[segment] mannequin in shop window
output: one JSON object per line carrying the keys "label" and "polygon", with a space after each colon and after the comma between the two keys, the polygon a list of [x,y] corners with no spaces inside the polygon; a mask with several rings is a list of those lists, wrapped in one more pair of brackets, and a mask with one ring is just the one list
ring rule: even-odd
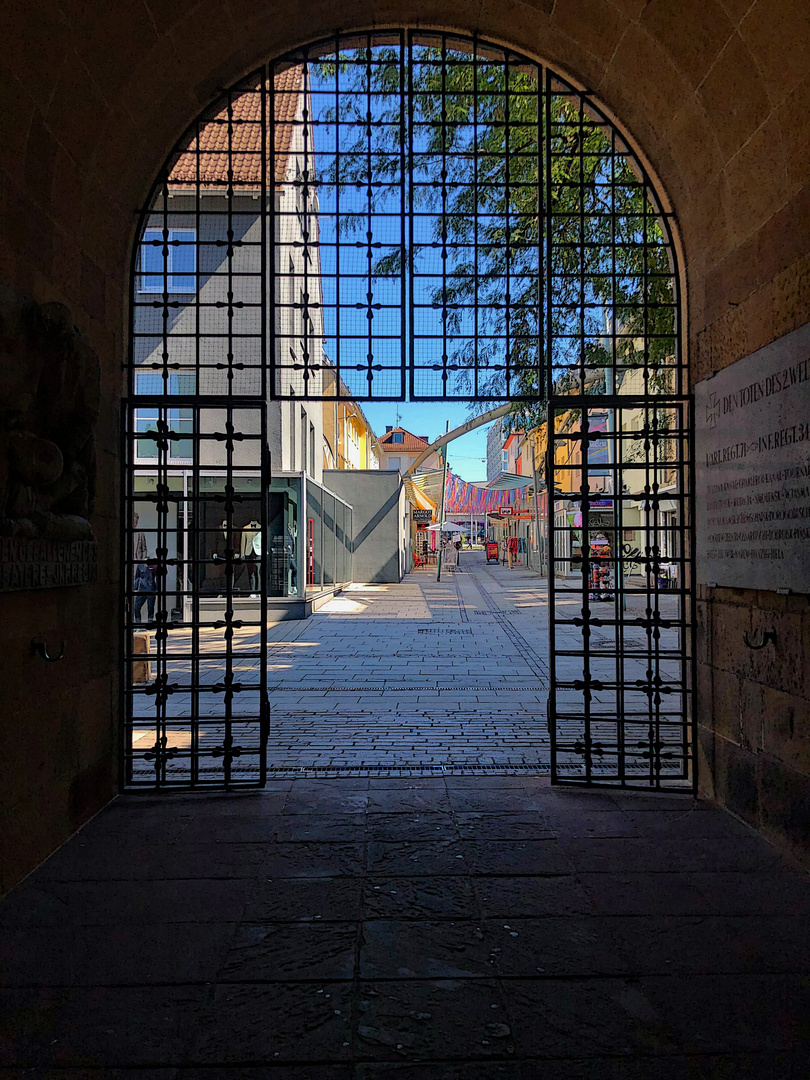
{"label": "mannequin in shop window", "polygon": [[156,588],[156,567],[151,563],[140,563],[136,569],[135,592],[133,603],[133,621],[139,624],[142,620],[141,615],[144,602],[147,606],[147,619],[150,624],[154,621]]}
{"label": "mannequin in shop window", "polygon": [[233,557],[233,547],[229,533],[227,519],[223,519],[218,530],[211,535],[211,547],[210,558],[214,561],[214,565],[208,565],[206,576],[206,591],[215,592],[222,594],[226,586],[227,572],[227,560]]}
{"label": "mannequin in shop window", "polygon": [[257,598],[260,585],[260,577],[256,541],[258,541],[258,552],[261,552],[261,524],[253,518],[244,527],[242,531],[240,553],[244,561],[247,574],[247,586],[252,598]]}
{"label": "mannequin in shop window", "polygon": [[290,588],[293,592],[297,591],[297,566],[295,558],[295,544],[292,527],[288,526],[285,544],[285,548],[289,564],[290,576],[291,583]]}
{"label": "mannequin in shop window", "polygon": [[133,559],[135,563],[133,585],[134,594],[132,603],[133,621],[140,622],[144,601],[147,605],[147,618],[150,623],[154,620],[155,600],[155,573],[154,564],[147,562],[148,556],[147,542],[143,531],[138,530],[139,514],[133,513]]}

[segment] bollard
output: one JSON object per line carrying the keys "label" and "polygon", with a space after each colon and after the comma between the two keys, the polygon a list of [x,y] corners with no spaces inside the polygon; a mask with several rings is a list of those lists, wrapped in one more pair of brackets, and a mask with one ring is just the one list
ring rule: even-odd
{"label": "bollard", "polygon": [[[132,669],[132,683],[149,683],[152,678],[151,663],[149,659],[133,660]],[[135,631],[133,635],[133,654],[140,654],[148,657],[151,649],[150,634],[145,631]]]}

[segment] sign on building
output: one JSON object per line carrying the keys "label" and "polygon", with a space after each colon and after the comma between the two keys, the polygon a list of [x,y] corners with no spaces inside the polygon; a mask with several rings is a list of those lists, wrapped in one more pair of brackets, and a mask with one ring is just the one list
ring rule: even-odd
{"label": "sign on building", "polygon": [[513,516],[513,510],[512,506],[502,506],[498,509],[501,517],[509,516]]}
{"label": "sign on building", "polygon": [[428,509],[414,509],[412,512],[413,521],[416,523],[430,523],[432,520],[432,510]]}
{"label": "sign on building", "polygon": [[696,385],[696,536],[698,581],[711,584],[768,590],[788,589],[794,592],[810,592],[810,400],[810,323]]}

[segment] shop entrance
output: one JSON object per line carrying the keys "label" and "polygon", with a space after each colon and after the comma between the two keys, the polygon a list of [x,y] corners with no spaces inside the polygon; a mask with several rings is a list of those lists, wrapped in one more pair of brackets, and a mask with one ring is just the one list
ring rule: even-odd
{"label": "shop entrance", "polygon": [[[338,401],[458,401],[514,404],[514,420],[544,432],[548,497],[550,662],[548,715],[552,776],[557,783],[637,785],[656,790],[694,785],[691,619],[691,412],[680,335],[679,277],[671,211],[625,135],[588,94],[530,58],[469,36],[406,30],[339,35],[279,58],[221,96],[187,132],[166,164],[142,218],[133,268],[133,318],[126,448],[127,536],[124,554],[126,694],[125,782],[132,787],[197,787],[263,783],[270,706],[267,697],[267,599],[272,583],[289,590],[302,569],[288,551],[291,509],[273,491],[271,457],[287,437],[299,447],[303,471],[317,474],[316,428],[299,407]],[[294,527],[308,553],[316,548],[301,517]],[[145,581],[154,603],[143,619]]]}

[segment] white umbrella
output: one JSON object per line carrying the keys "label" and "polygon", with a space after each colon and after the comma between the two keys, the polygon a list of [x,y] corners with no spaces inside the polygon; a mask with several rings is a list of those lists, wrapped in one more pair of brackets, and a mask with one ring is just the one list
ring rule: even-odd
{"label": "white umbrella", "polygon": [[452,522],[445,522],[443,523],[435,523],[429,526],[427,531],[456,532],[460,533],[464,531],[460,526]]}

